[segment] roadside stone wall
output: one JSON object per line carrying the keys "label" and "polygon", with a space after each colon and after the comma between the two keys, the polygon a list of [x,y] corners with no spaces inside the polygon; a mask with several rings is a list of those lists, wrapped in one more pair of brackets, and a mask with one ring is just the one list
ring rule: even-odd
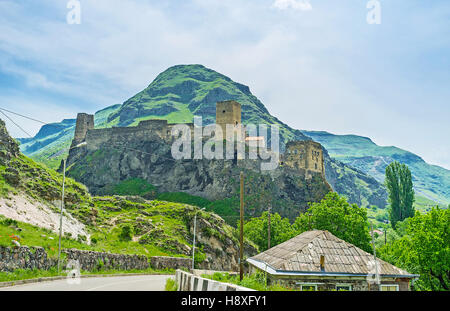
{"label": "roadside stone wall", "polygon": [[[130,270],[134,269],[143,270],[149,268],[148,257],[144,256],[116,254],[90,251],[71,249],[62,249],[62,266],[64,270],[69,262],[77,261],[81,270],[92,271],[98,269],[105,269]],[[49,258],[44,248],[40,247],[29,247],[25,246],[17,247],[0,247],[0,271],[12,271],[16,269],[34,269],[47,270],[53,267],[57,266],[57,259]]]}
{"label": "roadside stone wall", "polygon": [[0,246],[0,271],[5,272],[10,272],[16,269],[36,269],[47,270],[53,266],[57,266],[57,260],[52,259],[47,257],[47,253],[45,252],[44,248],[40,247],[29,247],[25,246],[19,247],[6,247]]}
{"label": "roadside stone wall", "polygon": [[104,269],[108,270],[112,269],[121,270],[133,270],[131,269],[143,270],[149,268],[148,257],[140,255],[129,255],[98,252],[74,249],[66,249],[61,251],[66,254],[66,258],[67,262],[71,260],[78,261],[79,265],[82,270],[92,271],[98,269]]}
{"label": "roadside stone wall", "polygon": [[192,265],[192,259],[188,258],[173,257],[155,256],[151,258],[151,266],[156,269],[178,269],[183,268],[190,269]]}

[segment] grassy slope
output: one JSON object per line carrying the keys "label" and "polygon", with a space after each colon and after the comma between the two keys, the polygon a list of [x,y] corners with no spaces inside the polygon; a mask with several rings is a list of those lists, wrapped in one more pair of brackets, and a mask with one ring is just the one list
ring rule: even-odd
{"label": "grassy slope", "polygon": [[[189,231],[189,224],[197,208],[186,204],[158,201],[148,201],[135,197],[90,197],[85,186],[67,177],[66,182],[66,210],[79,220],[86,224],[93,243],[89,246],[81,241],[76,241],[69,238],[63,239],[63,247],[71,247],[101,251],[108,251],[116,253],[139,254],[150,256],[156,255],[187,256],[191,245],[191,239]],[[58,199],[61,191],[62,176],[58,173],[42,164],[37,163],[25,156],[21,155],[9,162],[8,166],[16,170],[20,184],[13,187],[7,183],[4,177],[6,166],[0,166],[0,194],[7,197],[10,193],[27,195],[38,201],[45,203]],[[43,246],[52,256],[57,248],[56,235],[47,230],[22,223],[14,223],[3,219],[0,223],[0,244],[5,245],[12,245],[11,235],[19,235],[21,245],[38,246]],[[207,212],[199,212],[198,217],[203,218],[223,229],[229,237],[236,241],[234,229],[227,225],[219,217]],[[125,240],[121,238],[122,228],[126,226],[131,227],[131,240]],[[146,242],[141,244],[137,241],[141,236],[145,237]]]}
{"label": "grassy slope", "polygon": [[395,160],[407,164],[411,170],[414,184],[417,195],[444,205],[450,204],[450,171],[438,166],[428,164],[415,154],[396,147],[387,147],[379,146],[374,143],[368,138],[355,135],[336,135],[325,132],[302,131],[307,135],[324,145],[331,157],[335,158],[360,170],[372,176],[382,183],[384,180],[384,171],[386,166],[391,162]]}

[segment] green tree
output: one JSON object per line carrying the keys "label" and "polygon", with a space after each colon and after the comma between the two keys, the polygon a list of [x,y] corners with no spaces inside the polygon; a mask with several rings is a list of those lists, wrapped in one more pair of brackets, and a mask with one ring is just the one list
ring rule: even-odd
{"label": "green tree", "polygon": [[398,221],[401,221],[407,218],[414,216],[414,193],[411,173],[408,167],[404,164],[394,161],[386,167],[385,175],[386,173],[385,183],[388,190],[390,207],[389,212],[389,216],[391,224],[394,228]]}
{"label": "green tree", "polygon": [[401,238],[381,247],[377,250],[377,254],[383,259],[412,273],[421,275],[419,279],[414,285],[414,288],[418,290],[449,290],[450,282],[450,210],[436,207],[426,214],[422,214],[417,211],[415,216],[409,219],[407,223],[406,234]]}
{"label": "green tree", "polygon": [[[264,251],[268,249],[268,212],[264,212],[261,217],[253,218],[244,224],[244,236],[254,242],[258,246],[260,251]],[[290,223],[288,218],[283,218],[277,213],[271,213],[271,228],[270,232],[271,240],[271,247],[275,246],[295,236],[295,232],[292,227]]]}
{"label": "green tree", "polygon": [[122,241],[130,241],[132,238],[132,232],[133,230],[131,226],[127,224],[121,227],[121,231],[119,235],[119,239]]}
{"label": "green tree", "polygon": [[366,209],[358,207],[356,204],[349,204],[345,198],[340,196],[334,192],[330,192],[324,197],[320,203],[312,203],[308,211],[298,217],[292,227],[297,234],[312,229],[323,230],[327,230],[335,236],[364,250],[370,252],[372,251],[371,244],[371,238],[369,234],[369,226]]}

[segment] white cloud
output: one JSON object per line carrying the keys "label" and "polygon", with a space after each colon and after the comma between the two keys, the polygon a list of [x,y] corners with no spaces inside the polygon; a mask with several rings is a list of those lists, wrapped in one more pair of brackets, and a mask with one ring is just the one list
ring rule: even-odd
{"label": "white cloud", "polygon": [[309,1],[310,0],[275,0],[273,7],[277,8],[278,9],[283,10],[291,8],[297,10],[305,11],[309,11],[312,10],[312,6]]}

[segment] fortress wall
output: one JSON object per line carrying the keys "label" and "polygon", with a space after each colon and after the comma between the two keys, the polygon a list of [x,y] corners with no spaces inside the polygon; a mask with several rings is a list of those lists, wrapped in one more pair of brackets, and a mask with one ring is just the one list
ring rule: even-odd
{"label": "fortress wall", "polygon": [[85,140],[86,134],[88,130],[94,129],[94,115],[90,115],[85,113],[78,113],[76,123],[74,138],[72,145],[74,145],[82,142]]}
{"label": "fortress wall", "polygon": [[305,169],[308,171],[324,174],[325,173],[322,147],[319,143],[312,141],[295,141],[293,142],[288,142],[286,145],[286,150],[283,159],[284,164],[291,167],[295,169]]}
{"label": "fortress wall", "polygon": [[170,139],[171,133],[166,120],[149,120],[140,122],[138,126],[134,127],[118,127],[89,130],[86,135],[86,141],[88,150],[95,150],[104,144],[118,142],[125,142],[131,140],[135,140],[146,141],[150,138],[154,139],[159,138],[165,140]]}

